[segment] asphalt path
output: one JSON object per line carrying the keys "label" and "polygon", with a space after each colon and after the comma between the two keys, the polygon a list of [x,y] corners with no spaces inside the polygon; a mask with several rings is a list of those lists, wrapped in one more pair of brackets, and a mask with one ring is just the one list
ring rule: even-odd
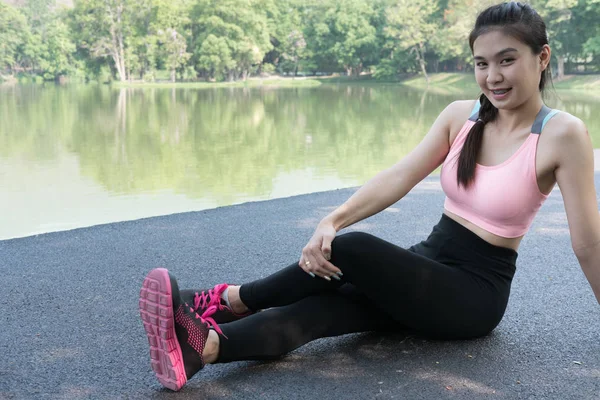
{"label": "asphalt path", "polygon": [[[316,340],[275,361],[249,361],[206,366],[177,394],[161,387],[151,371],[147,340],[136,308],[141,283],[148,270],[160,266],[172,270],[182,288],[204,288],[222,282],[241,283],[263,277],[297,260],[318,221],[350,196],[356,189],[340,190],[85,228],[0,242],[0,398],[31,399],[393,399],[600,399],[600,309],[571,249],[567,221],[559,190],[553,191],[521,244],[510,301],[503,321],[488,337],[465,341],[434,341],[404,334],[370,332]],[[430,177],[417,186],[409,195],[389,209],[348,229],[367,231],[406,248],[426,238],[441,215],[444,197],[437,177]],[[596,188],[600,187],[600,175],[596,175]]]}

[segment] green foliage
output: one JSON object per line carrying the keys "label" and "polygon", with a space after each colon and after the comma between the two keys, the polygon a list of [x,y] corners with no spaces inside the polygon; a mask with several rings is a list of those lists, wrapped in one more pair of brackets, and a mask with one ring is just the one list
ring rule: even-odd
{"label": "green foliage", "polygon": [[46,36],[44,43],[43,50],[40,55],[39,67],[43,72],[44,79],[51,80],[63,75],[68,75],[74,72],[74,55],[76,47],[72,40],[68,26],[64,22],[59,19],[55,19],[47,25]]}
{"label": "green foliage", "polygon": [[397,78],[400,72],[398,68],[398,63],[391,59],[384,59],[376,66],[373,73],[373,77],[379,80],[386,80],[393,79]]}
{"label": "green foliage", "polygon": [[475,10],[480,11],[489,5],[494,4],[494,0],[474,0],[470,1],[456,0],[450,0],[444,12],[438,34],[434,35],[430,42],[431,49],[438,55],[440,61],[453,60],[460,64],[465,65],[470,62],[471,56],[471,52],[468,41],[468,37],[475,23],[476,16]]}
{"label": "green foliage", "polygon": [[584,48],[586,52],[594,55],[595,56],[600,56],[600,36],[595,36],[597,37],[589,38],[584,44]]}
{"label": "green foliage", "polygon": [[[123,81],[190,80],[227,81],[244,80],[256,72],[274,72],[305,75],[320,72],[344,72],[355,77],[366,71],[379,79],[394,79],[407,73],[441,71],[469,71],[472,67],[471,52],[468,45],[468,35],[473,26],[477,13],[497,0],[294,0],[78,0],[73,0],[73,7],[67,10],[57,6],[56,0],[22,0],[14,7],[0,1],[0,74],[41,76],[48,80],[66,76],[95,81],[119,80]],[[545,19],[553,52],[553,62],[563,74],[585,67],[598,69],[600,62],[600,0],[530,0]]]}
{"label": "green foliage", "polygon": [[263,63],[261,67],[261,71],[266,74],[270,74],[274,73],[276,69],[274,65],[270,63]]}
{"label": "green foliage", "polygon": [[192,13],[192,20],[196,25],[196,40],[195,44],[197,64],[198,69],[212,79],[222,79],[233,80],[247,77],[253,67],[261,63],[267,52],[273,48],[269,36],[267,14],[261,1],[255,0],[197,0]]}
{"label": "green foliage", "polygon": [[397,41],[397,45],[399,49],[404,50],[411,48],[421,43],[425,43],[431,39],[438,26],[432,15],[437,12],[437,6],[435,0],[397,0],[393,6],[388,9],[387,16],[387,27],[386,32],[389,36]]}
{"label": "green foliage", "polygon": [[0,68],[12,72],[19,69],[21,60],[28,55],[31,41],[31,34],[27,24],[26,18],[14,8],[4,3],[0,2]]}

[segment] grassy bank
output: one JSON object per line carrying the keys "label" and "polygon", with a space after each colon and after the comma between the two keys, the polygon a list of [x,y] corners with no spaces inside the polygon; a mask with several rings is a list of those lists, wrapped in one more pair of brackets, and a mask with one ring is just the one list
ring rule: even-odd
{"label": "grassy bank", "polygon": [[[229,82],[178,82],[174,83],[165,81],[159,82],[123,82],[113,81],[112,86],[118,88],[126,87],[137,88],[185,88],[200,89],[204,88],[249,87],[314,87],[322,85],[402,85],[420,89],[427,89],[436,92],[445,93],[462,92],[478,92],[479,88],[472,73],[438,73],[429,75],[429,86],[422,75],[407,77],[401,80],[383,81],[374,80],[370,75],[355,77],[338,76],[318,77],[286,77],[250,78],[245,81]],[[553,82],[554,88],[558,91],[574,91],[591,93],[597,93],[600,88],[600,74],[598,75],[568,75],[562,80]]]}
{"label": "grassy bank", "polygon": [[296,78],[252,78],[245,81],[229,82],[178,82],[174,83],[170,82],[144,83],[146,82],[135,83],[125,82],[113,82],[112,85],[116,87],[151,88],[192,88],[196,89],[205,88],[216,88],[259,87],[308,87],[319,86],[321,83],[319,79],[298,77]]}
{"label": "grassy bank", "polygon": [[[479,88],[472,73],[438,73],[429,75],[429,87],[442,87],[449,90],[463,91],[474,90],[478,90]],[[417,76],[402,81],[400,82],[404,85],[423,89],[427,87],[427,82],[423,76]]]}
{"label": "grassy bank", "polygon": [[567,75],[563,80],[554,82],[554,88],[562,90],[596,90],[596,91],[600,89],[600,75]]}
{"label": "grassy bank", "polygon": [[[450,89],[463,90],[478,90],[479,88],[472,73],[440,73],[429,75],[430,80],[429,85],[435,87],[442,87]],[[600,90],[600,75],[567,75],[563,80],[553,80],[553,85],[556,90],[574,90],[576,91],[595,90]],[[426,84],[425,80],[422,76],[418,76],[402,81],[402,84],[414,87],[425,88]]]}
{"label": "grassy bank", "polygon": [[[120,87],[165,88],[211,88],[234,87],[258,87],[262,86],[285,87],[309,87],[332,84],[387,85],[404,85],[417,88],[423,88],[427,86],[425,80],[422,76],[416,76],[402,80],[380,81],[373,79],[369,74],[358,77],[337,76],[317,77],[298,77],[294,78],[286,77],[254,78],[250,78],[245,81],[231,82],[158,82],[154,83],[136,82],[112,82],[113,86]],[[462,91],[479,89],[472,74],[449,73],[430,74],[429,79],[429,89],[447,91]]]}

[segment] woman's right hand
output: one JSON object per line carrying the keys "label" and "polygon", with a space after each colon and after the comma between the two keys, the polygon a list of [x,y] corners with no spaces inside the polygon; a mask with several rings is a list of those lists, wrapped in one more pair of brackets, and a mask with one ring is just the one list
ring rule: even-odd
{"label": "woman's right hand", "polygon": [[307,273],[313,277],[318,276],[327,280],[331,280],[331,276],[339,280],[339,275],[342,275],[341,271],[329,261],[331,258],[331,244],[336,234],[336,230],[331,222],[325,221],[320,222],[311,238],[305,247],[303,248],[301,257],[298,265]]}

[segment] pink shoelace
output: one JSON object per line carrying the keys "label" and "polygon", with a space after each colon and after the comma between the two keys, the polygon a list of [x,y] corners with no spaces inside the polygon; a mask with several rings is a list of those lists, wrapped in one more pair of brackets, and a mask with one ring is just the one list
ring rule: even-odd
{"label": "pink shoelace", "polygon": [[208,309],[213,306],[214,306],[220,310],[229,309],[226,305],[222,304],[220,300],[222,294],[226,289],[229,285],[225,283],[217,285],[212,289],[209,289],[206,293],[204,290],[201,294],[195,293],[194,302],[194,307],[193,311],[197,311],[200,307],[202,309],[206,308]]}
{"label": "pink shoelace", "polygon": [[[200,319],[201,323],[206,324],[210,329],[211,327],[220,334],[227,338],[223,333],[221,329],[216,322],[211,316],[217,311],[217,306],[211,304],[205,311],[202,315],[195,313],[195,318]],[[192,308],[189,309],[192,312],[196,311]]]}

